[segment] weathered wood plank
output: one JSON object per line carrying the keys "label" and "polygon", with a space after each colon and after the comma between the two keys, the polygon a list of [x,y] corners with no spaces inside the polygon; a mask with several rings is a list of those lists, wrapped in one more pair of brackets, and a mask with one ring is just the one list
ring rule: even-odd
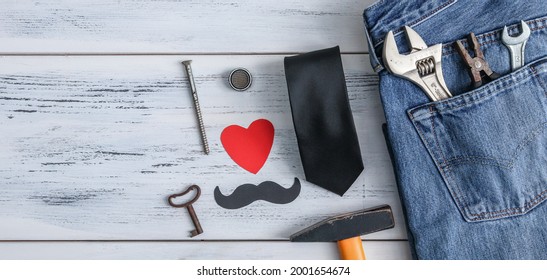
{"label": "weathered wood plank", "polygon": [[111,1],[107,0],[91,1],[58,0],[54,1],[30,0],[4,1],[0,10],[0,53],[187,53],[254,53],[305,52],[310,50],[339,45],[344,52],[366,52],[362,20],[362,12],[373,0],[330,1],[326,0],[304,1],[283,0],[265,1],[242,0],[236,1],[212,0],[201,1],[137,0]]}
{"label": "weathered wood plank", "polygon": [[[107,259],[111,260],[120,259],[195,259],[203,260],[212,259],[240,259],[263,260],[276,260],[289,259],[293,260],[320,259],[339,259],[336,243],[299,243],[262,241],[260,242],[0,242],[0,259],[4,260],[47,259],[83,259],[88,260],[99,259]],[[368,260],[392,260],[411,259],[408,242],[404,241],[365,241],[363,244]]]}
{"label": "weathered wood plank", "polygon": [[[394,208],[397,226],[393,229],[369,235],[366,239],[406,239],[403,217],[389,159],[380,127],[384,119],[378,95],[377,77],[370,68],[367,55],[343,55],[349,93],[365,164],[365,171],[343,198],[303,181],[301,196],[292,203],[285,205],[257,202],[240,210],[226,210],[216,205],[213,198],[213,188],[218,185],[224,193],[231,193],[238,185],[272,180],[286,187],[291,185],[294,177],[304,178],[293,129],[283,69],[283,56],[247,56],[193,56],[193,66],[212,155],[203,155],[188,85],[180,61],[184,58],[175,56],[0,57],[0,213],[0,240],[88,240],[185,239],[193,226],[185,210],[171,208],[166,202],[166,197],[195,183],[202,187],[204,193],[195,206],[205,232],[199,239],[285,239],[298,230],[331,215],[386,203]],[[251,174],[235,164],[224,151],[219,138],[223,128],[232,124],[247,126],[257,118],[267,118],[274,124],[276,131],[273,149],[267,163],[257,175]],[[247,67],[255,76],[252,88],[246,92],[235,92],[228,87],[226,77],[231,68],[237,66]]]}

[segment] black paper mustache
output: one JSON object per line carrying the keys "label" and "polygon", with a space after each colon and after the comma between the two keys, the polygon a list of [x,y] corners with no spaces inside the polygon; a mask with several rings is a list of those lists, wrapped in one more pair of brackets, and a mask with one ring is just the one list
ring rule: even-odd
{"label": "black paper mustache", "polygon": [[271,181],[266,181],[261,183],[257,186],[253,184],[244,184],[236,188],[232,194],[228,196],[222,194],[218,186],[214,189],[214,198],[218,205],[227,209],[236,209],[244,207],[258,200],[262,200],[277,204],[286,204],[295,200],[298,196],[300,194],[301,186],[299,179],[295,178],[292,186],[287,189],[276,183]]}

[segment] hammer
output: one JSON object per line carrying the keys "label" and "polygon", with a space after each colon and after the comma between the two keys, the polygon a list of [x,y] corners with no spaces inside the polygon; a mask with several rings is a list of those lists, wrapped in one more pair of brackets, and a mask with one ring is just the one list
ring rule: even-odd
{"label": "hammer", "polygon": [[360,236],[371,233],[394,227],[394,220],[391,208],[388,204],[335,216],[320,222],[302,230],[290,236],[291,242],[328,242],[337,241],[341,259],[346,260],[365,260],[365,255]]}

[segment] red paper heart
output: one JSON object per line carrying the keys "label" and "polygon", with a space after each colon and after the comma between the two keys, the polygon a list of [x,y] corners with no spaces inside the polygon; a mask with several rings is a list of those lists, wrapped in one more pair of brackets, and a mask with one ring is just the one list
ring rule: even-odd
{"label": "red paper heart", "polygon": [[221,134],[221,141],[224,148],[233,161],[246,170],[254,174],[258,173],[265,163],[268,157],[272,147],[274,138],[274,128],[271,122],[265,119],[260,119],[251,123],[247,129],[237,125],[231,125],[225,128]]}

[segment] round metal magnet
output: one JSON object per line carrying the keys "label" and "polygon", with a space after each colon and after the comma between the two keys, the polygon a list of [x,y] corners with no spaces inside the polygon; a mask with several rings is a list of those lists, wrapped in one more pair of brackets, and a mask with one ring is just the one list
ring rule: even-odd
{"label": "round metal magnet", "polygon": [[231,87],[235,90],[240,91],[244,91],[248,89],[251,85],[252,83],[252,77],[250,73],[247,69],[243,68],[237,68],[233,70],[232,70],[229,76],[229,83]]}

